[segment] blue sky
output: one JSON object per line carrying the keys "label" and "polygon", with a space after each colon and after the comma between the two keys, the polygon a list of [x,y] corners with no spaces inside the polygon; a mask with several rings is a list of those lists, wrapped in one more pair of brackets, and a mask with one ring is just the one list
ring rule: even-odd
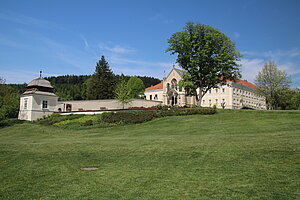
{"label": "blue sky", "polygon": [[41,69],[44,76],[75,74],[93,74],[96,63],[103,54],[109,63],[114,73],[129,75],[144,75],[162,78],[164,71],[168,72],[176,61],[176,57],[164,52],[168,45],[167,40],[175,32],[182,31],[187,21],[191,21],[209,25],[222,31],[236,42],[237,49],[243,54],[241,71],[244,79],[253,82],[257,73],[263,66],[265,62],[270,60],[275,61],[279,68],[286,71],[291,77],[293,82],[292,87],[300,87],[300,0],[263,0],[215,1],[187,0],[182,1],[154,0],[127,0],[91,1],[43,0],[31,1],[0,0],[0,77],[5,78],[7,83],[21,83],[28,82],[39,75]]}

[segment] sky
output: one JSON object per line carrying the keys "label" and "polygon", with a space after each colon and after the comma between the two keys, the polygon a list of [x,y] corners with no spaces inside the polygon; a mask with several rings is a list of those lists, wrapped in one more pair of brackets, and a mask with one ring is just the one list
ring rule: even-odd
{"label": "sky", "polygon": [[274,61],[279,69],[286,71],[291,78],[293,87],[300,87],[300,0],[243,0],[232,1],[215,0],[211,1],[191,0],[103,0],[35,0],[18,1],[14,0],[0,0],[0,77],[6,78],[6,83],[26,83],[39,76],[39,71],[43,70],[43,76],[73,75],[85,75],[94,73],[96,64],[103,54],[115,74],[150,76],[162,79],[164,73],[168,73],[176,62],[176,56],[165,52],[168,45],[168,39],[175,33],[183,30],[186,22],[190,21],[211,26],[218,29],[232,39],[236,44],[237,50],[244,55],[241,60],[242,79],[254,82],[255,77],[267,61]]}

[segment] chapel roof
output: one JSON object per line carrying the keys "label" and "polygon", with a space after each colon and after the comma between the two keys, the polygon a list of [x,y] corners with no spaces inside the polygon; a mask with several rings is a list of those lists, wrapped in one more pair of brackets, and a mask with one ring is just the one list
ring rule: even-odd
{"label": "chapel roof", "polygon": [[154,90],[163,89],[163,83],[161,83],[163,82],[159,83],[153,86],[146,88],[145,91]]}
{"label": "chapel roof", "polygon": [[53,88],[48,80],[47,80],[43,78],[37,78],[28,83],[27,87],[39,86],[40,87],[52,88],[53,90]]}

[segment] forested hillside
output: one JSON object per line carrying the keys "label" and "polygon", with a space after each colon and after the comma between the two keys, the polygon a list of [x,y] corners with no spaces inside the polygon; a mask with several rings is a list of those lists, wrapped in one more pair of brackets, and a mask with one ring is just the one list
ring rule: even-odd
{"label": "forested hillside", "polygon": [[[87,79],[88,79],[92,76],[90,75],[65,75],[61,76],[57,76],[47,77],[45,79],[49,80],[54,88],[55,89],[55,93],[60,97],[60,100],[82,100],[86,99],[86,86],[85,84]],[[143,76],[136,76],[142,80],[146,88],[159,83],[161,80],[158,79],[153,77]],[[10,84],[20,95],[24,92],[26,88],[26,84]],[[122,76],[127,81],[129,80],[131,76],[119,75],[115,75],[116,81],[117,82],[119,82]]]}

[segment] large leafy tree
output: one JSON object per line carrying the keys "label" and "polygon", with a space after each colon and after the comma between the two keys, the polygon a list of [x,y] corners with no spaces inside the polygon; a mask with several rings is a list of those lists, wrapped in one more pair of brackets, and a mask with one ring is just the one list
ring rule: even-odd
{"label": "large leafy tree", "polygon": [[[188,22],[183,31],[175,33],[168,39],[169,46],[166,51],[171,53],[177,55],[177,61],[179,64],[186,72],[180,84],[180,86],[184,87],[188,95],[195,95],[198,105],[201,105],[201,98],[212,88],[216,88],[222,85],[226,84],[226,80],[234,80],[240,77],[240,74],[238,61],[240,61],[241,54],[236,51],[235,43],[230,40],[230,38],[220,31],[210,26],[191,22]],[[199,87],[199,92],[196,91]]]}
{"label": "large leafy tree", "polygon": [[20,96],[18,93],[18,91],[10,85],[6,84],[5,83],[5,79],[4,79],[0,77],[0,120],[3,120],[9,118],[15,118],[18,116]]}
{"label": "large leafy tree", "polygon": [[104,56],[102,56],[98,63],[97,62],[95,73],[87,80],[86,87],[87,85],[86,93],[87,99],[112,99],[114,98],[115,80],[115,76],[111,70],[107,61],[106,61]]}
{"label": "large leafy tree", "polygon": [[139,78],[135,76],[132,77],[128,80],[127,85],[129,92],[131,98],[140,98],[140,96],[144,94],[144,91],[145,87],[143,81]]}
{"label": "large leafy tree", "polygon": [[291,82],[289,77],[288,77],[286,72],[278,69],[275,63],[271,61],[268,61],[264,66],[262,70],[263,71],[260,71],[256,77],[255,81],[257,93],[261,95],[266,97],[266,99],[269,109],[277,109],[279,104],[280,96],[279,94],[284,90],[288,89],[289,87]]}

